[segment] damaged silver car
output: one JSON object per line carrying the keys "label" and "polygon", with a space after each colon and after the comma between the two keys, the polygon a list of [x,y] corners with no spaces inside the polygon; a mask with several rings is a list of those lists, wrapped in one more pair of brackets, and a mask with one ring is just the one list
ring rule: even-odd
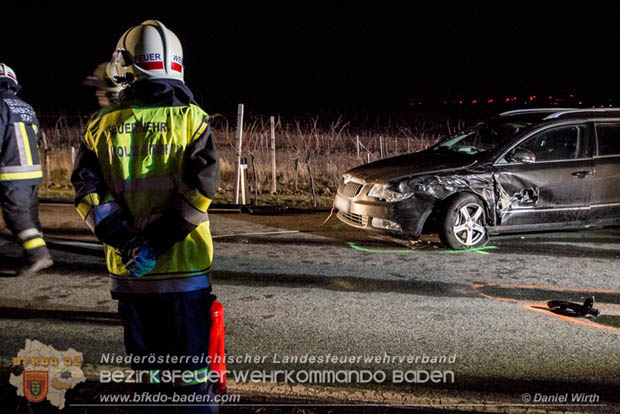
{"label": "damaged silver car", "polygon": [[452,248],[473,248],[486,244],[490,235],[523,232],[570,229],[620,224],[620,109],[578,109],[540,108],[504,112],[468,130],[449,137],[424,151],[388,158],[351,169],[344,174],[334,201],[338,219],[354,227],[387,233],[400,238],[417,239],[423,233],[437,232],[444,244]]}

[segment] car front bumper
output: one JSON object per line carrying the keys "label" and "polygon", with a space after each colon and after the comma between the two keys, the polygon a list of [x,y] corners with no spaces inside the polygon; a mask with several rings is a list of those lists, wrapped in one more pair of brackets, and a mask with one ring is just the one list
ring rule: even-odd
{"label": "car front bumper", "polygon": [[361,229],[391,234],[399,237],[416,238],[420,236],[425,221],[432,209],[432,200],[428,200],[423,196],[416,196],[397,202],[387,202],[378,200],[367,195],[373,185],[360,182],[352,184],[341,183],[334,199],[334,207],[338,210],[337,215],[338,219],[347,224]]}

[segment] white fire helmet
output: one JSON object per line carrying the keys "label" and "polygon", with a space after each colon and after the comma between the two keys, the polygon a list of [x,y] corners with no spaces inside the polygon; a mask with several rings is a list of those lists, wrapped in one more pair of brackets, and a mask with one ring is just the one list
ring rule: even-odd
{"label": "white fire helmet", "polygon": [[148,20],[137,26],[132,27],[123,34],[119,40],[112,61],[116,68],[118,80],[122,83],[126,84],[145,79],[174,79],[184,81],[183,53],[181,44],[177,36],[162,23],[157,20]]}
{"label": "white fire helmet", "polygon": [[16,85],[18,85],[18,82],[14,71],[7,65],[3,63],[0,63],[0,79],[6,78],[11,80],[15,82]]}
{"label": "white fire helmet", "polygon": [[115,81],[117,74],[115,65],[108,61],[98,65],[93,74],[89,76],[84,80],[83,84],[96,88],[96,94],[98,102],[102,108],[114,103],[117,103],[119,99],[119,95],[123,88],[120,84]]}

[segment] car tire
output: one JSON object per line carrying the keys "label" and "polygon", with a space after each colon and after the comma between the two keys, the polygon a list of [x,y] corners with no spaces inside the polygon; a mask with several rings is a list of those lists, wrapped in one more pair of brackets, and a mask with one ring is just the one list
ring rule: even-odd
{"label": "car tire", "polygon": [[481,200],[473,194],[461,193],[451,198],[447,204],[442,217],[440,220],[439,233],[440,238],[443,244],[453,249],[465,249],[483,246],[488,242],[488,234],[485,226],[486,218],[485,207]]}

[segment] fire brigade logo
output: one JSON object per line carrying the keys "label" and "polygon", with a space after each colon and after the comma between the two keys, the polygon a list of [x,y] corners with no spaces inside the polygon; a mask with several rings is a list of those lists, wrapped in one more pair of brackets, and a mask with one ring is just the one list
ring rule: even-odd
{"label": "fire brigade logo", "polygon": [[43,401],[46,397],[48,393],[49,375],[49,371],[24,371],[23,376],[23,392],[25,397],[28,401],[37,403]]}
{"label": "fire brigade logo", "polygon": [[46,400],[61,411],[65,405],[65,393],[79,384],[87,380],[81,368],[83,361],[83,354],[71,348],[65,351],[59,351],[52,347],[35,340],[26,339],[25,347],[18,352],[17,356],[13,357],[14,372],[10,374],[9,383],[15,387],[17,395],[26,398],[29,402],[37,403]]}

